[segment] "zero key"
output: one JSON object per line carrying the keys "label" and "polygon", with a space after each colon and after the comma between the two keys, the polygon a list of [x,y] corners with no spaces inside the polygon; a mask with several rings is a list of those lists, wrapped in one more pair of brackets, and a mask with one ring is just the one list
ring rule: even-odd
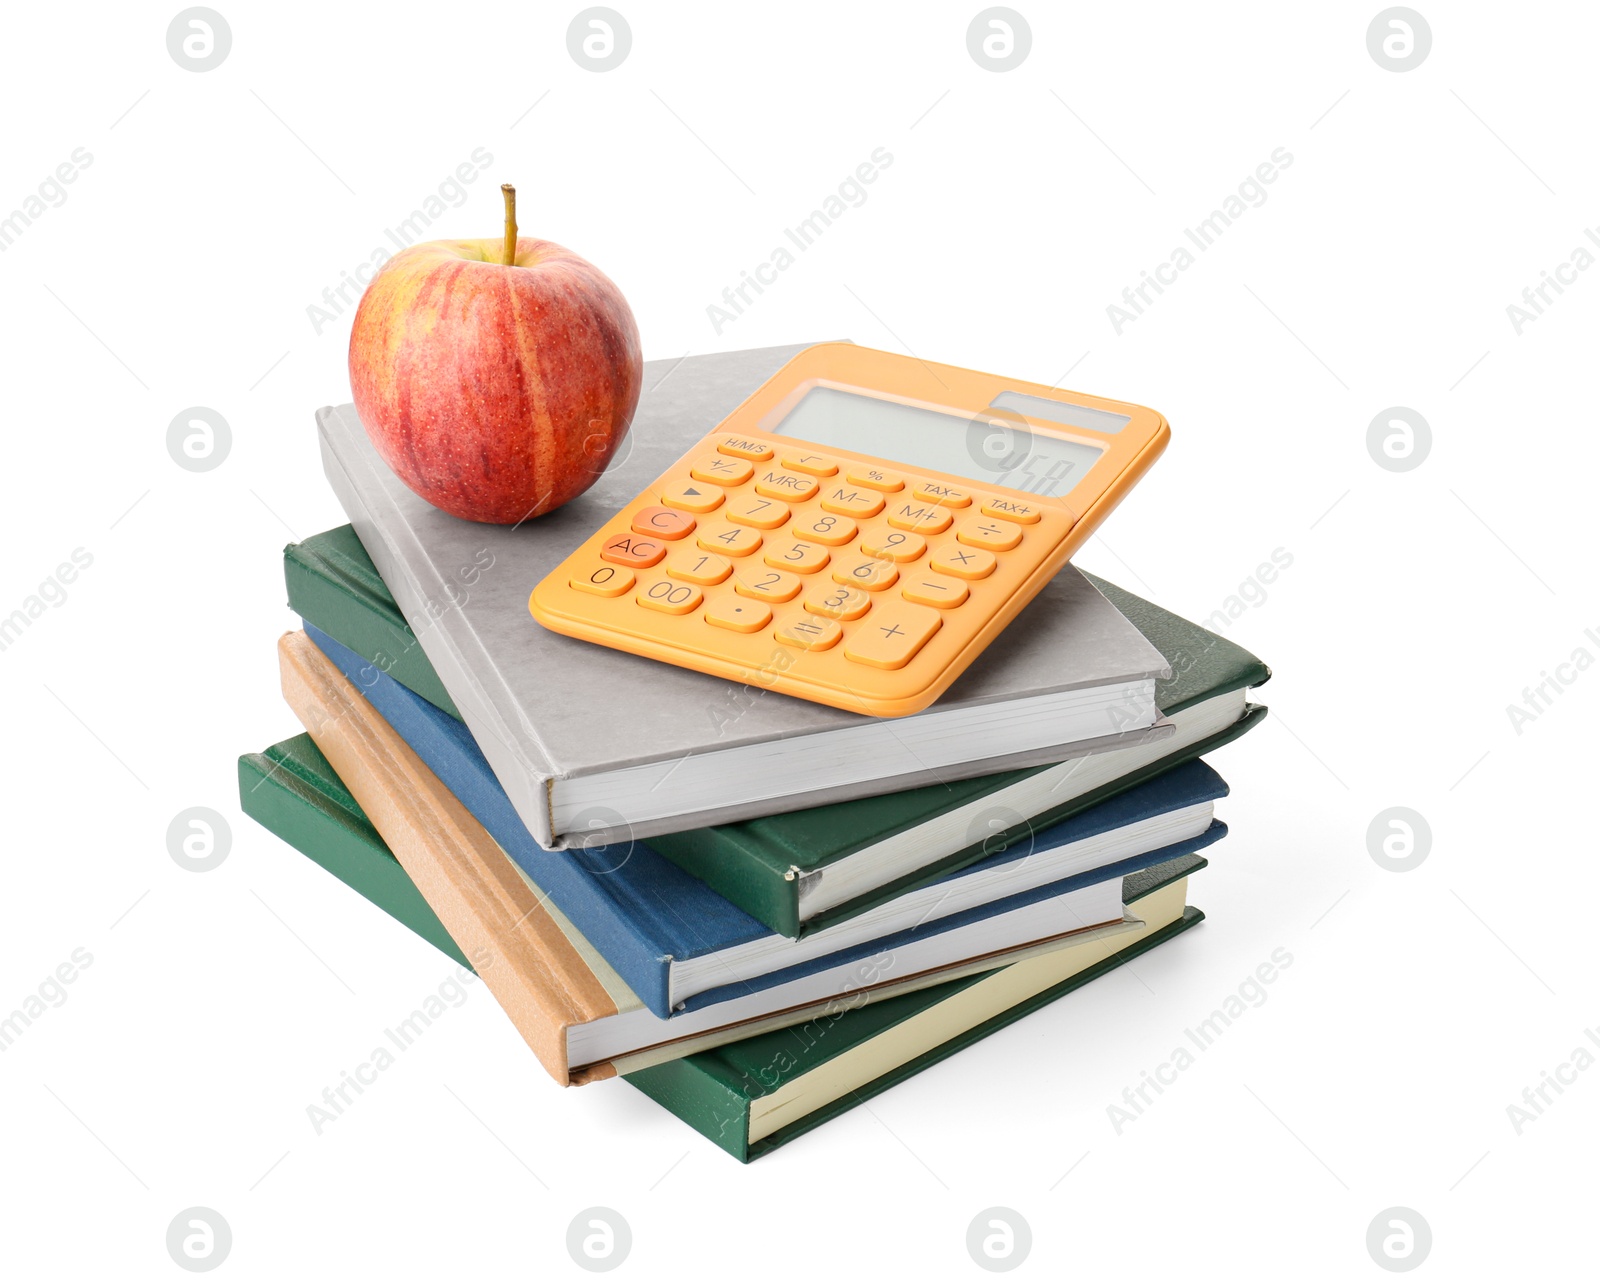
{"label": "zero key", "polygon": [[894,670],[904,667],[940,629],[943,621],[936,610],[915,605],[889,602],[877,609],[866,624],[857,628],[845,643],[844,656],[851,661],[883,669]]}

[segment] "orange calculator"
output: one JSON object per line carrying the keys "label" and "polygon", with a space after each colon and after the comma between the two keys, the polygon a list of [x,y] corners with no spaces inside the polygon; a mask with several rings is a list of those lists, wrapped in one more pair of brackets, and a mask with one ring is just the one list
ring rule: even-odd
{"label": "orange calculator", "polygon": [[867,715],[902,716],[927,708],[1048,582],[1159,455],[1171,434],[1164,418],[1152,410],[844,343],[829,343],[802,351],[540,583],[529,598],[533,618],[556,632]]}

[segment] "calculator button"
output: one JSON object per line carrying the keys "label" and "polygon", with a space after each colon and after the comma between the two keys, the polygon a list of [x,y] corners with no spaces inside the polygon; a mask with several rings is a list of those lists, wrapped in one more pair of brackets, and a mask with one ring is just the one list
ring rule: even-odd
{"label": "calculator button", "polygon": [[640,509],[634,516],[631,525],[633,532],[673,541],[682,539],[696,527],[696,521],[691,515],[662,506],[651,506]]}
{"label": "calculator button", "polygon": [[915,561],[926,551],[927,541],[917,533],[887,530],[862,540],[860,549],[864,554],[901,563]]}
{"label": "calculator button", "polygon": [[802,502],[815,495],[819,486],[818,481],[809,476],[768,468],[758,479],[755,486],[757,493],[773,498],[780,498],[789,502]]}
{"label": "calculator button", "polygon": [[704,484],[697,485],[691,482],[678,482],[664,487],[657,495],[663,505],[698,514],[706,514],[720,506],[725,498],[720,489]]}
{"label": "calculator button", "polygon": [[842,560],[835,565],[831,576],[835,582],[869,591],[883,590],[892,585],[899,578],[899,571],[892,563],[871,557],[849,560]]}
{"label": "calculator button", "polygon": [[965,602],[970,594],[967,586],[962,580],[931,574],[907,580],[901,594],[908,601],[941,609],[955,608]]}
{"label": "calculator button", "polygon": [[789,616],[774,632],[774,637],[781,643],[808,650],[825,650],[837,644],[843,633],[842,627],[837,621],[813,616],[803,613],[797,613]]}
{"label": "calculator button", "polygon": [[751,566],[742,569],[735,579],[735,591],[742,596],[779,603],[791,600],[801,591],[804,582],[796,575],[778,570],[764,569]]}
{"label": "calculator button", "polygon": [[837,474],[838,466],[834,460],[820,455],[793,453],[784,454],[781,461],[783,467],[819,477],[828,477]]}
{"label": "calculator button", "polygon": [[863,519],[873,516],[883,509],[885,499],[877,492],[842,486],[832,486],[825,489],[821,504],[824,510],[835,513]]}
{"label": "calculator button", "polygon": [[709,454],[695,461],[691,467],[691,476],[695,479],[724,486],[738,486],[748,481],[754,472],[754,467],[750,462],[714,454]]}
{"label": "calculator button", "polygon": [[708,624],[738,632],[749,633],[765,627],[772,619],[772,609],[758,601],[731,596],[723,596],[708,606],[703,616]]}
{"label": "calculator button", "polygon": [[820,588],[808,595],[802,606],[810,613],[839,620],[855,620],[865,615],[872,607],[874,597],[863,591],[843,585],[830,588]]}
{"label": "calculator button", "polygon": [[859,529],[854,520],[834,514],[818,514],[806,513],[790,528],[793,534],[807,541],[822,543],[831,546],[841,546],[854,540]]}
{"label": "calculator button", "polygon": [[912,494],[916,500],[952,508],[963,508],[971,505],[972,497],[970,493],[939,482],[927,482],[918,486]]}
{"label": "calculator button", "polygon": [[844,649],[846,659],[871,666],[891,670],[903,668],[941,627],[942,619],[936,610],[890,601],[876,609],[870,621],[854,630]]}
{"label": "calculator button", "polygon": [[804,542],[790,540],[770,545],[763,558],[767,565],[800,574],[814,574],[829,563],[830,553],[823,547]]}
{"label": "calculator button", "polygon": [[957,530],[957,540],[969,546],[996,551],[1009,551],[1022,541],[1022,532],[1015,524],[998,522],[992,519],[975,518],[965,521]]}
{"label": "calculator button", "polygon": [[603,597],[618,597],[631,589],[637,579],[631,570],[597,561],[587,562],[571,576],[570,585],[573,589]]}
{"label": "calculator button", "polygon": [[953,517],[948,510],[940,506],[909,502],[903,502],[891,508],[887,517],[889,524],[898,528],[925,534],[936,534],[942,532],[952,524]]}
{"label": "calculator button", "polygon": [[847,471],[846,478],[850,484],[862,485],[885,492],[896,492],[904,488],[904,480],[893,473],[870,467],[859,467]]}
{"label": "calculator button", "polygon": [[997,563],[995,556],[986,550],[949,545],[934,555],[929,566],[937,573],[946,574],[969,580],[982,579],[994,571]]}
{"label": "calculator button", "polygon": [[730,522],[758,529],[769,530],[779,527],[790,518],[790,510],[786,504],[776,499],[753,496],[738,498],[724,510],[723,515]]}
{"label": "calculator button", "polygon": [[729,437],[718,444],[717,451],[722,454],[755,462],[767,460],[773,456],[773,450],[764,443],[749,439]]}
{"label": "calculator button", "polygon": [[980,509],[983,515],[997,517],[1020,524],[1034,524],[1040,520],[1040,510],[1036,506],[1007,498],[997,498],[986,501]]}
{"label": "calculator button", "polygon": [[629,568],[648,568],[658,563],[665,557],[667,549],[663,542],[630,533],[614,536],[603,545],[600,554],[603,560]]}
{"label": "calculator button", "polygon": [[719,584],[733,572],[731,563],[720,556],[683,548],[670,557],[663,568],[670,577],[703,586]]}
{"label": "calculator button", "polygon": [[677,615],[688,614],[703,602],[703,594],[699,587],[663,578],[650,583],[634,597],[639,605],[665,613]]}
{"label": "calculator button", "polygon": [[712,551],[725,556],[741,557],[748,556],[762,545],[762,535],[751,528],[730,524],[721,520],[701,525],[696,535],[696,545],[704,550]]}

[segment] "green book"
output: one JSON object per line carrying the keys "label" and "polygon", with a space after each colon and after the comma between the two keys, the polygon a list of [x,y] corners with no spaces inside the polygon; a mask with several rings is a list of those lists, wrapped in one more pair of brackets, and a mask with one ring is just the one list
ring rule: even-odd
{"label": "green book", "polygon": [[[1249,704],[1247,691],[1270,678],[1268,667],[1241,646],[1104,581],[1089,579],[1162,654],[1174,675],[1157,685],[1157,705],[1174,727],[1169,737],[1065,761],[650,838],[650,846],[779,934],[794,938],[827,927],[969,865],[1070,816],[1239,737],[1265,718],[1265,708]],[[289,606],[309,622],[443,710],[460,718],[412,631],[352,529],[346,525],[284,549]]]}
{"label": "green book", "polygon": [[[957,1051],[1194,926],[1204,915],[1186,904],[1187,881],[1207,860],[1189,855],[1124,878],[1123,898],[1147,924],[1142,932],[1123,933],[860,1007],[844,1006],[808,1022],[632,1072],[625,1079],[741,1162],[757,1158]],[[466,959],[310,737],[302,735],[239,759],[241,805],[245,812],[462,965]]]}
{"label": "green book", "polygon": [[237,762],[242,810],[394,918],[399,920],[463,966],[469,962],[310,736],[304,733],[260,752],[242,755]]}

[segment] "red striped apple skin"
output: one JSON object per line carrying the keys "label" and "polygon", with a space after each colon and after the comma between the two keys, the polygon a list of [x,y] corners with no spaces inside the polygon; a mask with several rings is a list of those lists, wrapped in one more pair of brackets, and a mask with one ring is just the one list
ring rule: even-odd
{"label": "red striped apple skin", "polygon": [[551,242],[522,237],[518,242],[515,267],[504,266],[500,240],[437,241],[413,246],[389,260],[369,285],[354,317],[348,368],[356,409],[377,451],[405,484],[433,506],[465,520],[512,525],[555,509],[587,489],[601,474],[628,431],[641,389],[642,363],[637,325],[624,296],[612,281],[586,260]]}

